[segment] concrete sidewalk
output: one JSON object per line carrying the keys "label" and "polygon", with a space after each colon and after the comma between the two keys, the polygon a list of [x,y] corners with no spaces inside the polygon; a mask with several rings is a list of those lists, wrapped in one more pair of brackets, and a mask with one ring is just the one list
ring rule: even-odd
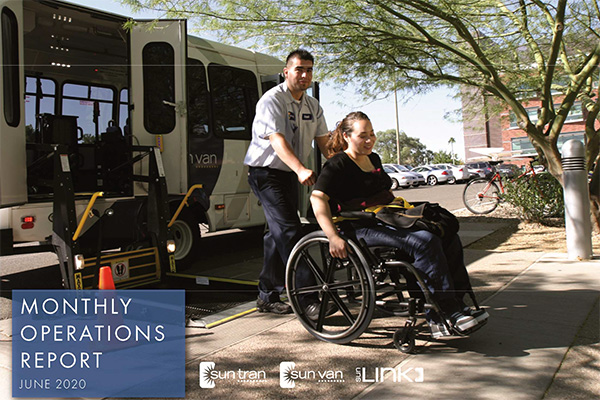
{"label": "concrete sidewalk", "polygon": [[[441,398],[490,399],[585,399],[600,398],[600,352],[598,299],[600,295],[600,259],[582,262],[568,261],[566,255],[523,252],[497,252],[466,249],[465,260],[478,297],[490,314],[489,323],[470,337],[428,342],[428,334],[418,335],[418,354],[406,355],[393,348],[392,337],[394,331],[403,325],[404,319],[376,315],[367,331],[349,345],[336,345],[320,341],[311,336],[294,317],[252,313],[210,329],[186,328],[186,399],[236,399],[294,398],[437,399]],[[10,320],[0,321],[0,399],[11,399],[11,351]],[[199,381],[200,362],[213,362],[217,372],[235,372],[215,381],[215,388],[202,388]],[[462,230],[463,242],[469,243],[497,228],[475,225]]]}
{"label": "concrete sidewalk", "polygon": [[[550,254],[539,259],[487,302],[490,318],[484,332],[452,344],[435,343],[430,345],[424,353],[407,359],[401,365],[402,369],[422,368],[425,374],[423,382],[410,384],[394,382],[391,375],[383,382],[374,384],[357,397],[366,399],[403,398],[433,399],[446,398],[489,399],[535,399],[546,398],[565,399],[572,398],[591,399],[600,397],[600,348],[598,344],[598,331],[589,336],[582,328],[587,323],[587,330],[598,325],[598,300],[600,284],[600,261],[582,262],[567,262],[564,255]],[[589,360],[572,358],[582,348],[588,348]],[[585,376],[595,372],[595,380],[586,381]]]}
{"label": "concrete sidewalk", "polygon": [[[406,356],[392,346],[392,333],[404,322],[398,318],[375,318],[368,331],[350,345],[335,345],[319,341],[308,334],[294,318],[255,314],[228,323],[192,338],[191,331],[187,343],[187,398],[306,398],[433,399],[446,398],[485,399],[598,398],[600,393],[600,348],[598,344],[598,303],[600,283],[600,259],[584,262],[569,262],[563,254],[519,253],[495,253],[466,251],[471,260],[469,268],[481,295],[489,297],[483,301],[490,314],[489,324],[470,337],[427,342],[427,335],[421,335],[419,354]],[[266,380],[241,382],[224,379],[216,383],[214,389],[202,389],[198,383],[200,361],[214,362],[218,371],[248,370],[265,372]],[[296,373],[292,388],[281,388],[281,362],[292,363]],[[225,332],[238,332],[241,336],[224,341]]]}

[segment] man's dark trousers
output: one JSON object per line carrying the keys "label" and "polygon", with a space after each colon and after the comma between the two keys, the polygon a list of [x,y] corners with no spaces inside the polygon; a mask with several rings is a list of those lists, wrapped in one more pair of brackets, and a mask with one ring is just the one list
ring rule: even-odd
{"label": "man's dark trousers", "polygon": [[280,301],[280,295],[285,289],[285,267],[289,256],[294,246],[302,236],[302,227],[297,213],[298,205],[298,185],[295,173],[283,171],[266,167],[250,167],[248,181],[254,193],[262,204],[269,230],[264,236],[264,265],[259,277],[259,298],[266,302],[275,302]]}

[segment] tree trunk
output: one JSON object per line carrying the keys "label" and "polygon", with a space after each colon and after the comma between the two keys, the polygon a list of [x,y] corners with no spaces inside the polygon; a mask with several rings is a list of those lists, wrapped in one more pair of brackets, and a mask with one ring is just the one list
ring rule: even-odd
{"label": "tree trunk", "polygon": [[600,233],[600,160],[597,160],[592,176],[590,184],[590,195],[591,211],[596,232]]}

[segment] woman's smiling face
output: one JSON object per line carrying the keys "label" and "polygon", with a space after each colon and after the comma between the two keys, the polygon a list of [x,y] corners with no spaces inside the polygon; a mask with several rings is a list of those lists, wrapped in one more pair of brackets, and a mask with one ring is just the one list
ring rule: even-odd
{"label": "woman's smiling face", "polygon": [[376,141],[376,137],[371,122],[368,120],[358,120],[353,123],[353,129],[350,135],[344,133],[344,136],[348,144],[348,150],[349,150],[356,155],[369,155],[372,151]]}

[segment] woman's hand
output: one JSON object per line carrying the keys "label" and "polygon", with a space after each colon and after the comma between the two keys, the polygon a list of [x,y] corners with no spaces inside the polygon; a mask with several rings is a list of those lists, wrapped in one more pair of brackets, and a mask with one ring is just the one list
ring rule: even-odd
{"label": "woman's hand", "polygon": [[336,227],[333,222],[330,209],[328,204],[329,198],[326,194],[318,190],[314,190],[312,193],[310,198],[315,216],[321,228],[326,235],[329,241],[329,250],[331,255],[336,258],[347,258],[347,251],[346,242],[339,235]]}
{"label": "woman's hand", "polygon": [[335,258],[340,258],[342,259],[347,257],[347,250],[346,245],[347,247],[346,241],[339,236],[340,235],[336,235],[329,238],[329,250],[331,255]]}

